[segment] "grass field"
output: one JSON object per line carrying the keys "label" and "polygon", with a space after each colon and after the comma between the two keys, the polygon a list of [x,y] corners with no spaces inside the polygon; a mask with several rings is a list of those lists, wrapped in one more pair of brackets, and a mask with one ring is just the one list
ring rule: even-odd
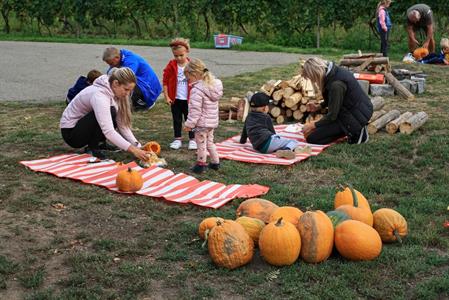
{"label": "grass field", "polygon": [[[257,253],[249,265],[230,271],[215,267],[197,237],[197,226],[202,218],[210,216],[233,218],[241,200],[235,200],[218,210],[203,209],[192,205],[181,206],[146,197],[120,195],[101,188],[28,170],[17,162],[70,152],[61,139],[57,124],[65,104],[61,103],[27,103],[9,102],[0,104],[0,245],[0,299],[157,299],[164,298],[196,299],[211,298],[248,299],[343,299],[365,298],[376,299],[449,299],[449,231],[441,225],[449,216],[449,170],[449,127],[448,123],[449,101],[448,68],[436,66],[420,66],[429,76],[425,93],[411,103],[397,97],[389,98],[387,107],[416,112],[424,109],[431,117],[427,124],[410,136],[381,133],[371,136],[368,144],[358,146],[341,144],[331,147],[318,156],[289,168],[277,166],[247,164],[224,160],[220,172],[210,171],[198,177],[228,183],[256,183],[270,186],[272,190],[264,197],[280,205],[293,205],[305,210],[311,209],[332,210],[335,187],[338,183],[350,183],[365,194],[374,210],[383,207],[395,208],[407,219],[410,233],[402,245],[385,245],[379,258],[370,262],[349,262],[335,254],[327,261],[317,265],[307,264],[299,260],[293,266],[278,268],[266,264]],[[134,114],[134,130],[138,139],[159,141],[170,168],[177,172],[186,172],[195,160],[194,153],[186,150],[170,151],[168,145],[172,138],[171,115],[162,100],[152,111]],[[274,78],[287,79],[296,72],[295,65],[224,79],[225,97],[242,96],[249,90],[257,90],[265,80]],[[242,124],[221,122],[215,141],[220,141],[240,132]],[[132,157],[124,152],[111,155],[116,160],[130,161]],[[63,203],[66,209],[59,211],[53,208],[54,203]]]}

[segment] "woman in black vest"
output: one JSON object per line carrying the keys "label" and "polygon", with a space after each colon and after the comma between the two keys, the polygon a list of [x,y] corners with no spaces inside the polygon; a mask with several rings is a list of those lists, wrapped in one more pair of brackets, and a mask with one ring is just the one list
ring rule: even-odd
{"label": "woman in black vest", "polygon": [[368,132],[366,126],[373,113],[373,107],[369,97],[362,89],[352,73],[330,62],[315,57],[307,60],[304,64],[302,72],[302,76],[307,79],[310,79],[313,84],[319,88],[322,93],[324,100],[320,105],[308,104],[308,112],[314,112],[323,108],[328,108],[328,113],[323,118],[318,121],[306,124],[303,129],[304,134],[308,143],[317,144],[328,144],[346,135],[349,144],[360,144],[368,141]]}

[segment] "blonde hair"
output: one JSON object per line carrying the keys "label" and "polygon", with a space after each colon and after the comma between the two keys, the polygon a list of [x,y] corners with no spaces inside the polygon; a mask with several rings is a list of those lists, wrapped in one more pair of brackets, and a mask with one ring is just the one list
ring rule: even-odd
{"label": "blonde hair", "polygon": [[388,4],[391,4],[392,0],[381,0],[380,2],[379,0],[376,11],[378,11],[381,5],[385,5],[384,6]]}
{"label": "blonde hair", "polygon": [[440,46],[442,49],[445,48],[449,48],[449,39],[447,38],[442,38],[440,42]]}
{"label": "blonde hair", "polygon": [[[136,84],[136,77],[134,73],[130,68],[126,67],[116,68],[111,69],[110,75],[108,80],[110,85],[116,80],[120,85],[132,83]],[[122,124],[126,127],[131,128],[131,109],[129,96],[125,98],[116,98],[117,100],[116,102],[118,106],[118,111],[117,113],[120,119]]]}
{"label": "blonde hair", "polygon": [[207,69],[205,64],[199,59],[192,58],[186,66],[185,69],[187,73],[199,75],[201,78],[206,84],[206,85],[210,85],[214,82],[215,78],[215,76]]}
{"label": "blonde hair", "polygon": [[177,50],[183,47],[188,51],[190,50],[190,43],[189,39],[181,38],[182,37],[177,37],[170,42],[169,46],[170,46],[172,50]]}
{"label": "blonde hair", "polygon": [[312,58],[307,59],[302,67],[302,75],[305,79],[309,79],[312,83],[313,85],[318,87],[321,92],[323,89],[324,79],[326,72],[328,64],[328,62],[320,58],[316,57],[312,57]]}
{"label": "blonde hair", "polygon": [[109,47],[105,49],[103,53],[103,61],[106,61],[111,59],[115,57],[119,57],[120,56],[120,52],[117,48],[113,47]]}

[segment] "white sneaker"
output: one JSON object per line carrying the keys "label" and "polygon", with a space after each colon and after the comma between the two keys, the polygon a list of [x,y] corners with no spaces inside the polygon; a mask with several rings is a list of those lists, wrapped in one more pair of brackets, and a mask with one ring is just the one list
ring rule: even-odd
{"label": "white sneaker", "polygon": [[175,150],[179,150],[177,149],[181,148],[182,144],[182,141],[177,139],[175,140],[171,143],[170,144],[170,148]]}
{"label": "white sneaker", "polygon": [[197,145],[196,141],[192,140],[189,140],[188,149],[189,150],[197,150]]}

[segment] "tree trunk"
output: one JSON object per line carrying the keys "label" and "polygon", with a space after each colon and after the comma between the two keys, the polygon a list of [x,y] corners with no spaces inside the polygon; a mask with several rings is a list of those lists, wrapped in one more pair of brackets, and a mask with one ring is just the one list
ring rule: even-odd
{"label": "tree trunk", "polygon": [[205,40],[206,41],[208,41],[210,37],[210,23],[208,18],[207,13],[205,10],[203,13],[203,17],[206,25]]}
{"label": "tree trunk", "polygon": [[317,12],[317,31],[316,36],[317,34],[317,39],[316,43],[317,42],[316,46],[319,50],[320,46],[320,20],[319,9]]}
{"label": "tree trunk", "polygon": [[137,37],[140,38],[142,37],[142,34],[140,25],[138,20],[132,13],[130,17],[133,22],[136,30]]}
{"label": "tree trunk", "polygon": [[2,9],[1,13],[5,23],[4,28],[4,32],[7,34],[11,33],[10,32],[9,15],[9,10]]}

